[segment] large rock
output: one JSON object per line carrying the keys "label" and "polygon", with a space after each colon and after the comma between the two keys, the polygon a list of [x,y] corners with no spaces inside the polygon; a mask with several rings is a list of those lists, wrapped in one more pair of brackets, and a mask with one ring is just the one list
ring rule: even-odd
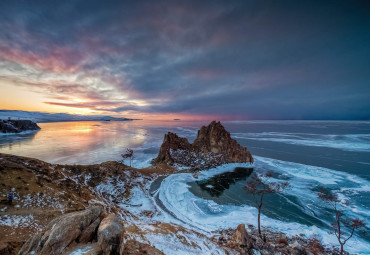
{"label": "large rock", "polygon": [[151,245],[142,243],[135,240],[129,240],[122,246],[121,250],[120,255],[164,255],[164,253],[152,246]]}
{"label": "large rock", "polygon": [[249,151],[244,147],[237,143],[237,141],[231,138],[230,133],[227,131],[225,129],[220,122],[213,121],[207,126],[202,126],[198,132],[197,137],[192,145],[193,150],[196,152],[200,152],[204,154],[212,153],[213,154],[222,154],[223,156],[224,163],[236,163],[253,162],[253,158]]}
{"label": "large rock", "polygon": [[95,235],[101,221],[99,217],[97,219],[84,230],[82,232],[80,236],[78,241],[81,243],[87,243],[92,241]]}
{"label": "large rock", "polygon": [[38,125],[30,120],[0,120],[0,133],[19,133],[23,131],[34,130],[39,130],[40,128]]}
{"label": "large rock", "polygon": [[250,254],[250,251],[253,247],[253,241],[247,232],[244,224],[239,224],[235,232],[232,237],[228,241],[227,246],[238,251],[241,255],[245,255]]}
{"label": "large rock", "polygon": [[20,250],[19,255],[36,254],[44,255],[48,254],[52,255],[63,254],[66,249],[76,241],[79,237],[91,224],[95,222],[102,213],[103,209],[100,207],[93,207],[83,211],[71,213],[62,216],[51,221],[43,231],[35,235],[26,242]]}
{"label": "large rock", "polygon": [[118,254],[121,241],[121,239],[123,232],[123,227],[121,223],[121,221],[117,216],[113,215],[108,215],[107,217],[102,220],[99,226],[97,234],[98,242],[99,247],[101,251],[99,254],[109,255]]}
{"label": "large rock", "polygon": [[153,161],[154,164],[159,164],[163,163],[171,165],[175,163],[193,168],[194,169],[204,169],[214,167],[226,163],[253,163],[253,158],[249,151],[244,147],[237,143],[237,141],[231,138],[230,133],[224,128],[220,122],[213,121],[207,126],[201,127],[193,144],[190,144],[186,138],[182,138],[173,133],[166,134],[158,155]]}
{"label": "large rock", "polygon": [[165,134],[164,139],[159,152],[158,156],[155,160],[154,158],[154,163],[162,163],[171,164],[176,163],[171,155],[171,151],[183,150],[187,151],[191,150],[191,145],[186,138],[182,138],[177,135],[177,134],[169,132],[168,134]]}
{"label": "large rock", "polygon": [[232,239],[237,245],[242,246],[247,246],[249,243],[249,236],[247,232],[244,224],[239,224],[233,236],[232,235]]}

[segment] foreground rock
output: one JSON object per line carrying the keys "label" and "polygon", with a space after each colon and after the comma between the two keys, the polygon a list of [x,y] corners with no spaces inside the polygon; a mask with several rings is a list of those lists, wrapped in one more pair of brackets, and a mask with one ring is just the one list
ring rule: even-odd
{"label": "foreground rock", "polygon": [[164,253],[154,247],[150,245],[141,243],[135,240],[128,240],[122,247],[120,254],[123,255],[164,255]]}
{"label": "foreground rock", "polygon": [[253,158],[250,152],[244,147],[237,143],[237,141],[231,138],[230,133],[224,128],[220,122],[213,121],[207,126],[201,127],[193,144],[190,144],[186,138],[182,138],[173,133],[166,134],[158,155],[153,161],[154,164],[159,164],[163,163],[172,165],[173,164],[180,164],[195,169],[209,168],[226,163],[253,163]]}
{"label": "foreground rock", "polygon": [[39,130],[40,128],[38,125],[30,120],[0,120],[0,133],[19,133],[24,131],[35,130]]}
{"label": "foreground rock", "polygon": [[[163,255],[163,253],[151,245],[142,243],[135,240],[129,240],[123,243],[124,230],[121,219],[117,216],[113,214],[104,214],[102,207],[96,206],[79,212],[70,213],[55,219],[42,231],[30,238],[22,247],[18,254],[21,255],[31,254],[44,255],[80,254],[99,255],[117,255],[142,254]],[[5,252],[7,247],[2,248]]]}
{"label": "foreground rock", "polygon": [[98,243],[98,247],[99,251],[98,250],[97,254],[102,254],[106,255],[113,254],[118,254],[119,250],[120,243],[122,238],[123,231],[123,227],[120,220],[117,216],[113,215],[109,215],[109,216],[103,219],[99,227],[97,234]]}
{"label": "foreground rock", "polygon": [[[23,246],[19,252],[19,255],[34,254],[62,254],[75,242],[77,242],[82,233],[92,224],[96,221],[103,211],[101,207],[92,207],[92,208],[79,212],[71,213],[55,219],[49,223],[49,225],[41,232],[30,238]],[[91,241],[92,238],[85,239],[86,242]]]}

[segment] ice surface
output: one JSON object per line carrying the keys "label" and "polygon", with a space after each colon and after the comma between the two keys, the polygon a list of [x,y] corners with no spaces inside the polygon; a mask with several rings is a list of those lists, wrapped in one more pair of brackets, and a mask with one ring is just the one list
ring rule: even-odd
{"label": "ice surface", "polygon": [[[220,205],[214,202],[197,197],[188,190],[190,186],[186,183],[207,179],[212,176],[227,171],[236,166],[247,166],[242,164],[228,164],[206,171],[201,171],[198,179],[195,179],[191,173],[182,173],[171,175],[164,179],[158,192],[159,199],[168,210],[172,212],[175,216],[184,226],[193,228],[198,231],[211,232],[219,229],[234,228],[241,223],[256,225],[257,210],[253,207],[245,205],[241,206],[229,205]],[[295,195],[305,203],[312,201],[317,202],[317,195],[311,189],[313,183],[324,185],[338,185],[353,186],[353,189],[360,188],[366,188],[369,184],[367,181],[355,176],[348,178],[349,174],[328,169],[260,157],[255,157],[255,167],[259,168],[266,167],[271,170],[285,175],[292,179],[292,186],[284,192]],[[327,230],[319,228],[313,225],[309,226],[293,222],[284,222],[274,219],[262,215],[262,219],[263,225],[285,233],[290,236],[299,234],[303,234],[308,237],[315,235],[320,235],[324,243],[331,245],[337,245],[337,239],[332,235],[328,234]],[[357,236],[348,241],[346,249],[351,252],[355,252],[358,254],[370,254],[370,249],[368,243]],[[366,208],[358,207],[357,213],[362,211],[364,213],[368,212]],[[354,179],[355,181],[349,183],[349,179]],[[344,199],[347,194],[341,193]],[[361,216],[365,216],[369,220],[367,213]],[[350,208],[348,212],[354,212]]]}
{"label": "ice surface", "polygon": [[246,139],[264,141],[284,143],[288,144],[297,145],[311,146],[316,147],[325,147],[343,150],[344,151],[357,151],[370,152],[370,134],[357,134],[335,135],[312,134],[304,133],[291,133],[269,132],[263,132],[261,133],[232,133],[233,137],[240,139]]}

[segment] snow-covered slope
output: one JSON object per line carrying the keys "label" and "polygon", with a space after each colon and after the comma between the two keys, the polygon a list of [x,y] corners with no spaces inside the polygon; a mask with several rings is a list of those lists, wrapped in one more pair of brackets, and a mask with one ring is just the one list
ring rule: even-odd
{"label": "snow-covered slope", "polygon": [[0,110],[0,119],[7,119],[9,118],[14,119],[31,120],[35,122],[52,122],[75,121],[121,121],[132,120],[127,118],[117,118],[109,116],[93,115],[75,115],[63,113],[51,113],[33,112],[27,111],[5,110]]}

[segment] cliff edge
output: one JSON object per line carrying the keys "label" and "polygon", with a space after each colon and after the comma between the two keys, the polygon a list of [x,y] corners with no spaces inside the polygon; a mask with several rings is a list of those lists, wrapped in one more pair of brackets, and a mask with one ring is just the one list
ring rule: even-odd
{"label": "cliff edge", "polygon": [[199,169],[210,168],[227,163],[253,163],[253,157],[246,147],[242,146],[235,140],[231,138],[230,134],[223,126],[220,122],[213,121],[207,126],[202,126],[198,133],[192,145],[186,138],[182,138],[173,133],[170,132],[164,136],[164,139],[157,157],[153,160],[153,164],[160,164],[164,163],[170,165],[177,164],[189,167],[195,170]]}

